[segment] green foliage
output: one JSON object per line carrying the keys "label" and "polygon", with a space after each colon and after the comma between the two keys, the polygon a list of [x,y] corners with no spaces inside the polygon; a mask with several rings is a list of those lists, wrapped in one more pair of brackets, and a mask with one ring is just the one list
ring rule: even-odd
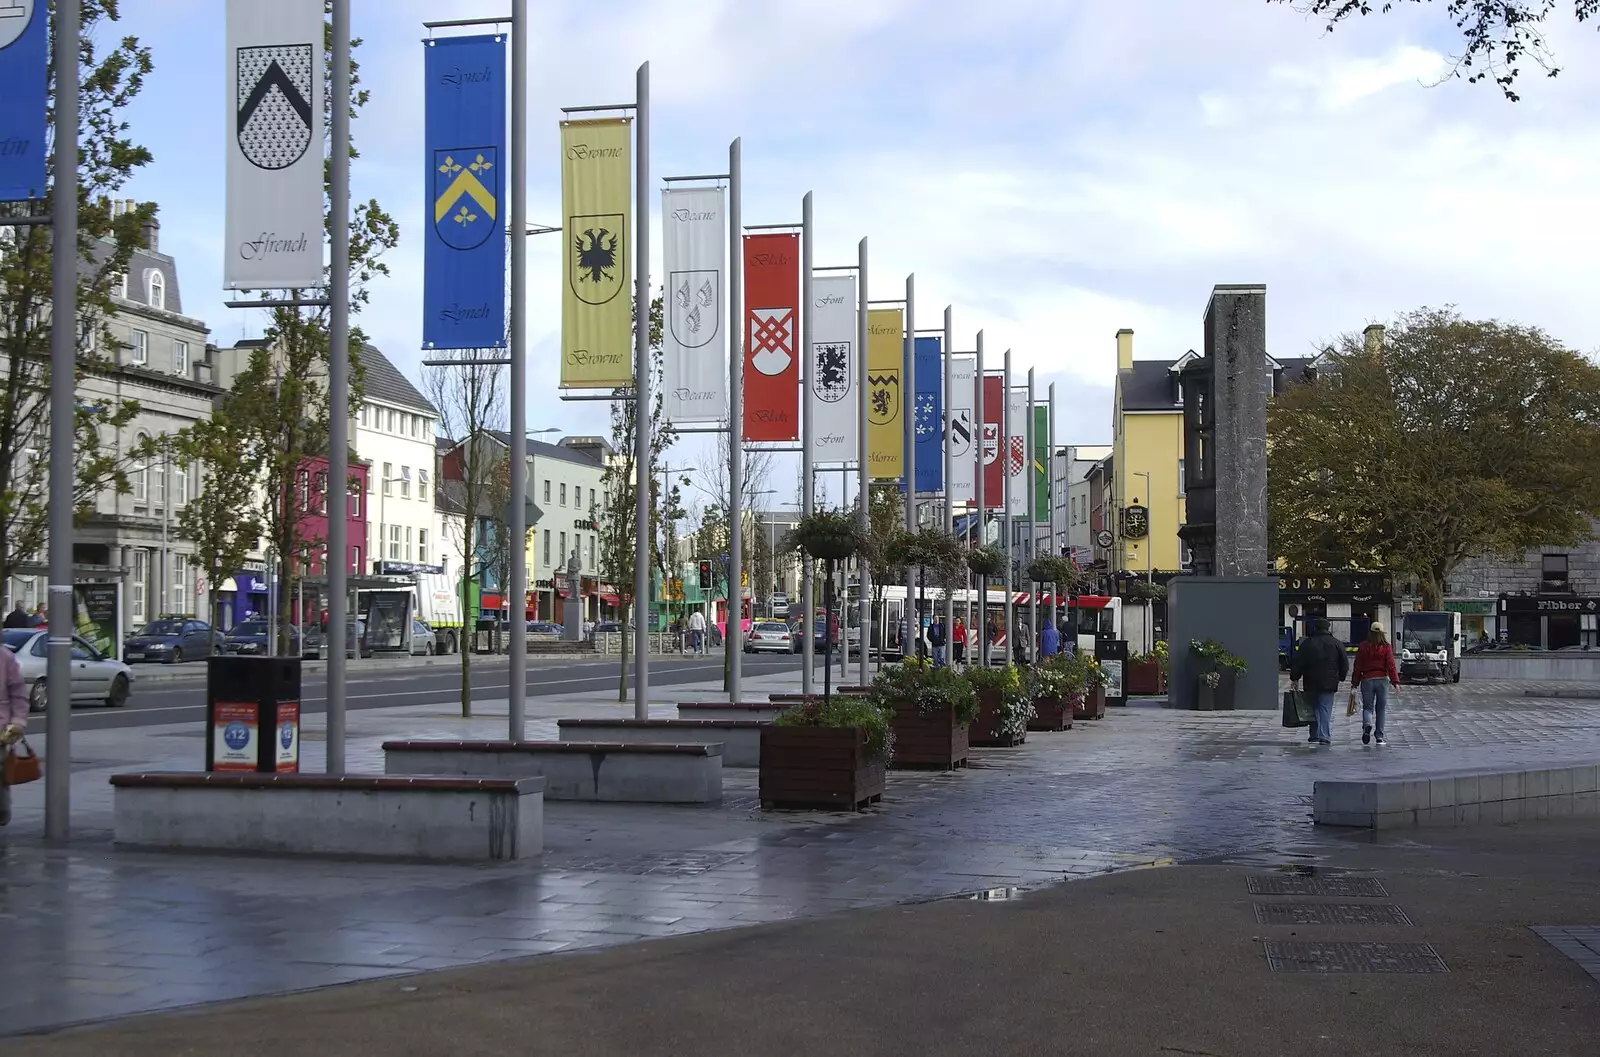
{"label": "green foliage", "polygon": [[965,548],[955,536],[936,528],[922,528],[915,532],[897,531],[884,542],[883,553],[889,564],[902,569],[915,569],[932,584],[948,591],[966,587]]}
{"label": "green foliage", "polygon": [[1121,596],[1125,602],[1144,605],[1154,602],[1165,602],[1167,595],[1167,589],[1165,585],[1153,583],[1138,579],[1130,579],[1122,583]]}
{"label": "green foliage", "polygon": [[1002,575],[1006,567],[1007,557],[999,548],[991,545],[983,545],[969,549],[966,559],[968,566],[973,573],[986,577]]}
{"label": "green foliage", "polygon": [[[1500,87],[1506,99],[1515,103],[1520,97],[1512,88],[1520,72],[1519,63],[1527,58],[1543,69],[1548,77],[1556,77],[1559,72],[1545,43],[1542,25],[1558,5],[1558,0],[1437,0],[1461,34],[1465,47],[1455,59],[1449,76],[1466,78],[1470,84],[1488,80]],[[1328,31],[1353,16],[1392,11],[1402,0],[1271,0],[1275,3],[1290,3],[1302,12],[1326,19]],[[1578,22],[1583,23],[1600,15],[1600,0],[1568,0]],[[1436,0],[1410,0],[1414,3],[1432,3]]]}
{"label": "green foliage", "polygon": [[[124,447],[119,437],[141,411],[137,401],[85,398],[82,383],[99,376],[112,388],[123,370],[106,351],[112,346],[106,319],[115,310],[111,294],[156,210],[148,203],[113,217],[107,197],[121,190],[153,156],[128,136],[127,108],[140,93],[153,64],[150,51],[136,37],[114,35],[112,24],[120,20],[119,0],[82,0],[79,60],[75,73],[80,89],[78,192],[78,302],[73,495],[66,497],[49,495],[50,381],[52,242],[48,227],[0,227],[0,479],[0,577],[11,577],[19,566],[38,559],[45,542],[51,503],[69,501],[80,519],[92,512],[99,494],[127,495],[131,466],[155,453],[155,445]],[[0,204],[0,214],[30,213],[39,208],[27,203]],[[51,64],[47,105],[54,106],[56,72]]]}
{"label": "green foliage", "polygon": [[1025,679],[1021,669],[1008,664],[997,668],[974,666],[967,669],[963,676],[973,688],[975,696],[987,693],[998,697],[999,733],[1016,736],[1026,732],[1028,721],[1034,718],[1032,678]]}
{"label": "green foliage", "polygon": [[896,704],[912,704],[925,714],[947,706],[953,708],[956,723],[970,723],[977,715],[977,699],[971,681],[948,667],[934,666],[930,661],[911,658],[899,664],[885,665],[877,673],[866,697],[873,706],[891,714]]}
{"label": "green foliage", "polygon": [[1082,694],[1085,688],[1086,672],[1082,664],[1077,661],[1077,655],[1058,654],[1034,665],[1030,670],[1030,692],[1035,699],[1063,699]]}
{"label": "green foliage", "polygon": [[1424,309],[1404,315],[1386,334],[1381,348],[1367,348],[1360,336],[1345,335],[1314,383],[1296,386],[1274,400],[1269,410],[1269,521],[1274,552],[1292,568],[1380,568],[1417,577],[1426,609],[1440,609],[1450,573],[1468,556],[1519,553],[1531,548],[1577,544],[1590,536],[1591,519],[1600,515],[1600,367],[1534,327],[1464,319],[1453,311]]}
{"label": "green foliage", "polygon": [[1238,675],[1244,675],[1248,669],[1247,662],[1229,651],[1213,637],[1202,640],[1190,640],[1190,651],[1198,657],[1209,662],[1218,670],[1227,669]]}
{"label": "green foliage", "polygon": [[837,695],[827,699],[815,698],[782,711],[774,722],[780,726],[808,726],[842,728],[857,728],[866,735],[868,757],[875,760],[886,760],[892,751],[893,737],[889,714],[862,696]]}
{"label": "green foliage", "polygon": [[1028,578],[1038,583],[1051,583],[1066,587],[1076,587],[1079,579],[1079,574],[1073,562],[1062,555],[1037,555],[1027,566]]}
{"label": "green foliage", "polygon": [[818,559],[841,559],[853,554],[860,546],[857,513],[845,510],[818,510],[799,519],[782,541],[783,549],[802,552]]}
{"label": "green foliage", "polygon": [[1170,660],[1168,644],[1165,640],[1157,640],[1149,652],[1137,652],[1132,654],[1129,659],[1130,663],[1140,664],[1153,662],[1158,664],[1164,674],[1170,674]]}
{"label": "green foliage", "polygon": [[178,511],[175,534],[194,543],[195,559],[204,567],[208,591],[206,620],[214,618],[216,591],[225,578],[242,569],[264,530],[258,508],[240,498],[252,495],[262,474],[260,448],[251,441],[255,427],[251,407],[234,405],[245,397],[231,392],[222,398],[217,414],[172,437],[169,446],[174,462],[186,471],[197,466],[207,485]]}

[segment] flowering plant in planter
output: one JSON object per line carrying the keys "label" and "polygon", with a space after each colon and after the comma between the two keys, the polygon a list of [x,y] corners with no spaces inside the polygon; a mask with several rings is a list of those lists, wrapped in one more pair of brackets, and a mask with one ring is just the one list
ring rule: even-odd
{"label": "flowering plant in planter", "polygon": [[775,725],[787,727],[806,727],[857,728],[865,734],[869,759],[879,761],[886,760],[892,751],[893,735],[888,717],[883,710],[860,696],[840,696],[829,699],[812,699],[784,710],[774,721]]}
{"label": "flowering plant in planter", "polygon": [[823,510],[801,517],[783,540],[785,549],[802,551],[814,558],[833,560],[847,558],[859,548],[860,542],[858,522],[853,512]]}
{"label": "flowering plant in planter", "polygon": [[966,560],[970,570],[981,577],[997,576],[1002,574],[1006,568],[1007,556],[996,547],[984,545],[969,549]]}
{"label": "flowering plant in planter", "polygon": [[972,687],[976,697],[993,695],[996,707],[995,733],[1016,737],[1025,734],[1029,720],[1035,717],[1029,686],[1024,681],[1018,668],[1007,664],[999,668],[989,669],[974,666],[966,672],[965,679]]}
{"label": "flowering plant in planter", "polygon": [[1237,676],[1245,674],[1248,669],[1247,663],[1241,658],[1227,650],[1221,643],[1211,637],[1204,640],[1190,640],[1190,649],[1209,670],[1208,674],[1219,674],[1224,668]]}
{"label": "flowering plant in planter", "polygon": [[977,716],[978,706],[976,693],[969,680],[948,667],[936,667],[926,659],[910,658],[899,664],[886,665],[878,672],[866,696],[867,702],[887,715],[891,713],[897,704],[910,704],[926,715],[947,706],[952,708],[955,722],[959,725],[969,723]]}
{"label": "flowering plant in planter", "polygon": [[1075,662],[1075,655],[1058,655],[1035,665],[1031,668],[1032,694],[1035,698],[1059,699],[1082,693],[1085,687],[1086,672],[1081,665]]}

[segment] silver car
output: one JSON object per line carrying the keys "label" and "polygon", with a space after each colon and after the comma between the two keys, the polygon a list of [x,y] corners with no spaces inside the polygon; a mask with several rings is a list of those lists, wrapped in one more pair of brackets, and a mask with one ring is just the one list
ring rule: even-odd
{"label": "silver car", "polygon": [[[71,698],[73,703],[101,703],[114,708],[125,705],[131,693],[134,672],[128,665],[106,657],[82,638],[74,636],[71,649]],[[46,679],[48,632],[42,628],[6,629],[0,642],[15,653],[24,679],[29,688],[30,712],[41,712],[46,709]]]}
{"label": "silver car", "polygon": [[766,652],[791,653],[793,640],[790,628],[787,624],[775,622],[759,621],[753,623],[745,639],[744,650],[749,653]]}
{"label": "silver car", "polygon": [[436,653],[436,637],[433,631],[421,621],[413,620],[409,652],[414,656],[430,656]]}

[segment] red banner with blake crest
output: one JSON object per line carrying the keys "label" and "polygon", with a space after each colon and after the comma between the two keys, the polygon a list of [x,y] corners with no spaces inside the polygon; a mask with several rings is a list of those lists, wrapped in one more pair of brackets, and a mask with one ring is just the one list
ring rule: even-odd
{"label": "red banner with blake crest", "polygon": [[984,420],[982,426],[982,442],[984,502],[985,509],[999,509],[1003,506],[1004,464],[999,457],[1001,447],[1000,438],[1005,410],[1003,380],[999,375],[990,374],[978,381],[983,387]]}
{"label": "red banner with blake crest", "polygon": [[746,441],[791,441],[799,439],[799,371],[796,342],[799,289],[799,237],[795,234],[761,234],[744,236],[744,269],[745,319],[743,379],[743,428]]}

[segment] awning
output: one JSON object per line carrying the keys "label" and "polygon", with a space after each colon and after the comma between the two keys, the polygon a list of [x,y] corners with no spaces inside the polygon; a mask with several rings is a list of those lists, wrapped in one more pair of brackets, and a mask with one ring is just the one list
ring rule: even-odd
{"label": "awning", "polygon": [[612,593],[602,593],[599,597],[603,604],[615,607],[620,604],[620,598],[618,594]]}

